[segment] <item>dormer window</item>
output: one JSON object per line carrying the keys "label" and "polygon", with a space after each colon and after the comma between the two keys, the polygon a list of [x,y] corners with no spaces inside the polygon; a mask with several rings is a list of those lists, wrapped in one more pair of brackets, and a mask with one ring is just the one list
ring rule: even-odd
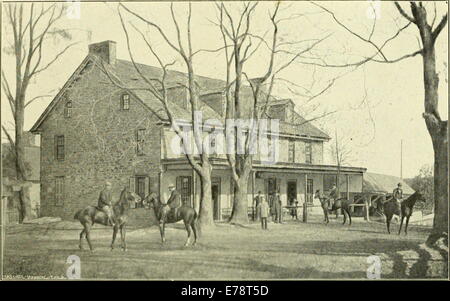
{"label": "dormer window", "polygon": [[65,106],[64,113],[65,118],[70,118],[72,115],[72,103],[71,101],[67,101]]}
{"label": "dormer window", "polygon": [[130,105],[130,101],[129,94],[124,94],[122,95],[121,104],[121,109],[124,110],[129,110]]}

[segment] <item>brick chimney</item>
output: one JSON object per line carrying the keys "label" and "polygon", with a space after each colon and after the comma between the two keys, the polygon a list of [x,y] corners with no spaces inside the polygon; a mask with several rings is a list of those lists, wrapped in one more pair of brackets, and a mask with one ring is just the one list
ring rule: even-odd
{"label": "brick chimney", "polygon": [[92,54],[97,56],[107,63],[112,65],[116,63],[116,42],[114,41],[108,40],[102,42],[91,44],[89,46],[89,54]]}

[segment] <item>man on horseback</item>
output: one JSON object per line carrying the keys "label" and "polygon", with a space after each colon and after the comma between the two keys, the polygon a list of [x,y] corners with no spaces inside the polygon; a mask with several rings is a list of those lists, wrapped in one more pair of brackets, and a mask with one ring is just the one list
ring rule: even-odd
{"label": "man on horseback", "polygon": [[329,207],[329,210],[332,210],[335,200],[338,198],[336,184],[333,184],[332,189],[330,190],[328,203]]}
{"label": "man on horseback", "polygon": [[174,185],[170,185],[169,187],[169,191],[171,194],[166,204],[162,209],[161,212],[160,223],[164,222],[168,213],[169,213],[172,208],[176,219],[178,208],[182,207],[182,203],[180,194],[176,190]]}
{"label": "man on horseback", "polygon": [[402,184],[400,183],[399,182],[397,186],[393,191],[393,197],[395,201],[396,201],[399,206],[401,206],[401,202],[403,201],[403,195]]}
{"label": "man on horseback", "polygon": [[115,226],[114,222],[112,218],[112,201],[111,190],[112,186],[110,182],[106,182],[104,188],[100,193],[98,201],[98,209],[105,213],[108,219],[108,224],[112,226]]}

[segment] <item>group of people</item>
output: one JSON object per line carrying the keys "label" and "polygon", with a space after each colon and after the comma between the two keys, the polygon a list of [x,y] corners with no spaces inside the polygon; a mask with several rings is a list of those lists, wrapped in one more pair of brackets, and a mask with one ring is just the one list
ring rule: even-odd
{"label": "group of people", "polygon": [[282,206],[280,194],[279,190],[276,191],[269,196],[269,202],[264,195],[259,191],[254,199],[253,204],[253,219],[256,220],[260,219],[262,229],[267,229],[267,219],[272,216],[273,222],[278,223],[283,223],[282,212]]}

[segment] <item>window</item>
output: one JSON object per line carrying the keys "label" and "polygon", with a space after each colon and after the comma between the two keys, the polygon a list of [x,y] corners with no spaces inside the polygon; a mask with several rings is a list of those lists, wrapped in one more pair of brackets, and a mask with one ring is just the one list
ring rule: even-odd
{"label": "window", "polygon": [[61,136],[55,136],[55,151],[56,159],[61,161],[64,160],[65,156],[65,150],[64,135],[59,135]]}
{"label": "window", "polygon": [[55,199],[55,205],[58,206],[62,206],[64,202],[65,188],[65,179],[62,175],[62,177],[56,177],[55,180],[55,195],[54,193]]}
{"label": "window", "polygon": [[123,94],[122,97],[121,102],[121,106],[122,110],[129,110],[130,104],[130,99],[128,94]]}
{"label": "window", "polygon": [[307,163],[311,164],[312,162],[312,153],[311,142],[305,142],[305,163]]}
{"label": "window", "polygon": [[293,140],[289,140],[288,143],[288,161],[290,162],[294,162],[295,160],[295,141]]}
{"label": "window", "polygon": [[72,102],[70,101],[69,100],[66,104],[65,108],[64,113],[65,118],[70,118],[72,114]]}
{"label": "window", "polygon": [[191,176],[178,176],[177,179],[176,188],[179,193],[180,193],[181,199],[183,204],[187,205],[192,206],[191,197],[191,193],[192,181]]}
{"label": "window", "polygon": [[137,142],[137,154],[140,155],[144,155],[144,145],[145,129],[138,129],[136,139],[137,139],[136,144]]}

